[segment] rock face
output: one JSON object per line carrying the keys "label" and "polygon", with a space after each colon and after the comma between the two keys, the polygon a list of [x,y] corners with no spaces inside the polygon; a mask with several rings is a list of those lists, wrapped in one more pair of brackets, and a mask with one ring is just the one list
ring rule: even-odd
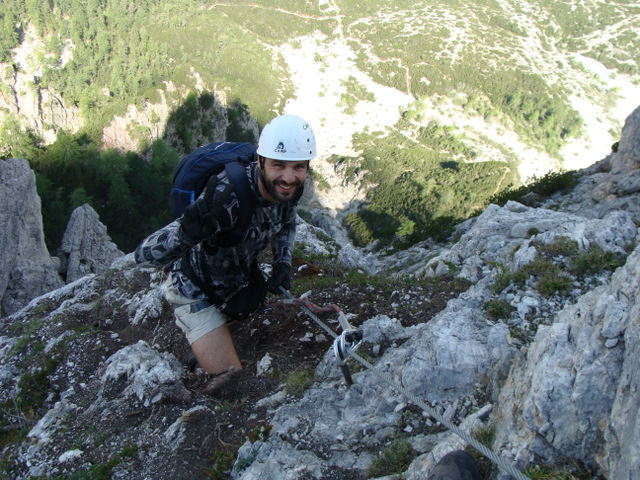
{"label": "rock face", "polygon": [[[589,466],[596,465],[611,479],[640,477],[640,455],[636,447],[640,439],[640,427],[636,416],[640,403],[638,370],[640,366],[638,344],[640,329],[638,324],[640,299],[640,250],[636,248],[623,267],[617,270],[609,283],[587,293],[560,311],[549,326],[541,326],[529,351],[516,362],[500,398],[496,419],[499,426],[496,445],[506,451],[523,466],[538,456],[555,462],[562,457],[580,458]],[[640,218],[640,107],[627,119],[617,152],[589,169],[569,196],[554,200],[555,204],[585,215],[607,218],[612,210],[621,209],[637,223]],[[603,228],[598,234],[611,231]]]}
{"label": "rock face", "polygon": [[640,137],[640,107],[638,106],[626,120],[618,147],[614,162],[612,162],[612,174],[630,175],[637,176],[640,168],[640,144],[638,140]]}
{"label": "rock face", "polygon": [[[51,143],[55,140],[58,130],[63,129],[70,132],[76,132],[82,124],[78,107],[66,105],[61,94],[50,88],[43,88],[38,85],[43,73],[41,63],[38,59],[38,51],[42,49],[43,42],[38,36],[34,27],[29,26],[25,29],[22,43],[16,50],[13,63],[0,64],[0,80],[6,88],[0,89],[0,118],[2,117],[1,112],[5,111],[19,118],[20,122],[43,138],[46,143]],[[69,51],[69,45],[64,46],[65,51]],[[64,54],[63,58],[68,58],[68,54]]]}
{"label": "rock face", "polygon": [[25,159],[8,159],[0,162],[0,246],[0,317],[14,312],[25,305],[32,298],[63,285],[45,245],[40,207],[40,200],[36,191],[35,176]]}
{"label": "rock face", "polygon": [[64,274],[67,282],[72,282],[87,274],[101,272],[110,266],[113,260],[123,254],[111,240],[107,233],[106,227],[101,223],[98,215],[87,203],[73,210],[62,240],[59,255],[61,262],[61,270]]}
{"label": "rock face", "polygon": [[635,201],[640,191],[640,106],[626,120],[622,133],[617,152],[613,153],[587,169],[577,185],[570,194],[550,200],[549,204],[554,205],[562,210],[576,213],[590,217],[601,217],[609,211],[616,209],[623,210],[632,215],[636,221],[640,221],[640,203]]}
{"label": "rock face", "polygon": [[536,337],[525,357],[516,363],[499,401],[498,423],[500,427],[496,444],[512,453],[523,466],[531,462],[538,456],[555,462],[564,457],[584,459],[585,463],[598,462],[609,478],[637,478],[640,471],[640,456],[634,447],[640,440],[637,419],[639,399],[637,392],[638,352],[637,340],[640,328],[637,321],[640,302],[640,249],[636,249],[624,267],[617,270],[608,284],[593,290],[559,312],[553,324],[539,327]]}

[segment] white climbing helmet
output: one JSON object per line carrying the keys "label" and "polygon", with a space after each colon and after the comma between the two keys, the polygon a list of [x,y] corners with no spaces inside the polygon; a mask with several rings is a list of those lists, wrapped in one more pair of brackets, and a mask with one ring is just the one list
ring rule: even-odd
{"label": "white climbing helmet", "polygon": [[305,120],[300,117],[295,115],[285,114],[272,119],[263,129],[259,139],[257,153],[264,157],[277,160],[294,161],[310,160],[316,156],[316,147],[314,134],[312,128]]}

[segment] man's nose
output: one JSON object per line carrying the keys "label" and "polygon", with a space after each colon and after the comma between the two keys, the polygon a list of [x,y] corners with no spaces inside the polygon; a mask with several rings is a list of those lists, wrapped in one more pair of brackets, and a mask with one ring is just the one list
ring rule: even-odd
{"label": "man's nose", "polygon": [[290,167],[286,167],[288,168],[285,168],[282,174],[282,180],[288,183],[291,183],[295,181],[296,177],[294,169]]}

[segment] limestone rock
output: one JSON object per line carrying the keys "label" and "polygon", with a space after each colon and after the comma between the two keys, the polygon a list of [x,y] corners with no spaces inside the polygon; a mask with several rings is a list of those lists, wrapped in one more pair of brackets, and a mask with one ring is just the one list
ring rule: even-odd
{"label": "limestone rock", "polygon": [[627,118],[623,129],[617,152],[609,155],[605,158],[588,169],[581,173],[578,184],[569,195],[550,199],[546,204],[552,205],[565,211],[578,213],[585,216],[595,218],[601,218],[612,210],[622,210],[633,216],[634,220],[640,221],[640,154],[640,106]]}
{"label": "limestone rock", "polygon": [[525,465],[538,455],[552,462],[563,457],[579,458],[593,465],[597,461],[610,478],[635,478],[640,470],[640,457],[634,447],[640,440],[636,416],[640,398],[637,392],[638,344],[638,306],[640,302],[640,249],[636,249],[625,265],[615,272],[610,283],[585,294],[576,304],[568,306],[559,312],[553,325],[540,327],[526,358],[516,364],[500,396],[498,417],[500,426],[496,442],[502,448],[513,452],[516,460]]}
{"label": "limestone rock", "polygon": [[[610,421],[605,431],[606,449],[600,460],[603,465],[604,470],[610,472],[610,478],[637,478],[640,474],[640,455],[637,446],[640,441],[640,424],[638,418],[638,412],[640,408],[640,380],[638,376],[640,369],[640,327],[637,320],[638,316],[638,303],[629,311],[623,337],[625,350],[622,362],[622,367],[611,412]],[[636,317],[636,321],[632,321],[632,317]],[[637,286],[637,276],[635,280]]]}
{"label": "limestone rock", "polygon": [[640,168],[640,107],[637,107],[626,120],[619,143],[618,150],[614,158],[611,163],[612,167],[612,173],[628,174]]}
{"label": "limestone rock", "polygon": [[[12,63],[0,63],[0,80],[4,87],[0,93],[0,120],[6,112],[17,117],[21,123],[37,134],[47,143],[54,143],[58,131],[62,129],[69,132],[76,132],[82,124],[79,108],[65,103],[62,95],[51,87],[42,87],[39,82],[43,74],[42,61],[38,59],[39,52],[43,52],[44,40],[40,38],[33,25],[27,24],[23,31],[21,44],[15,51]],[[69,43],[65,42],[61,46],[64,51],[63,57],[71,51]]]}
{"label": "limestone rock", "polygon": [[0,160],[0,316],[11,314],[27,304],[29,300],[41,294],[59,287],[63,284],[56,270],[45,244],[39,198],[36,191],[35,177],[26,160],[21,159]]}
{"label": "limestone rock", "polygon": [[[126,346],[106,360],[107,367],[102,377],[103,386],[101,393],[103,398],[113,397],[117,399],[124,397],[135,397],[146,406],[152,404],[161,386],[181,384],[180,379],[182,375],[182,366],[173,355],[156,351],[145,342],[141,340],[135,344]],[[124,389],[120,379],[126,378]]]}
{"label": "limestone rock", "polygon": [[536,242],[549,243],[559,236],[571,238],[584,250],[596,244],[605,251],[622,252],[627,243],[633,241],[637,230],[631,214],[620,211],[612,211],[600,218],[586,218],[582,216],[540,208],[532,208],[510,200],[504,207],[490,205],[461,237],[459,242],[430,260],[422,263],[415,273],[427,276],[434,276],[442,264],[452,264],[460,267],[460,276],[474,282],[486,276],[489,264],[497,262],[516,269],[533,259],[531,245]]}
{"label": "limestone rock", "polygon": [[62,263],[62,270],[65,274],[67,282],[71,282],[89,273],[98,273],[108,268],[115,258],[124,255],[111,240],[107,233],[106,227],[101,223],[98,215],[87,203],[76,208],[72,213],[62,240],[59,256]]}

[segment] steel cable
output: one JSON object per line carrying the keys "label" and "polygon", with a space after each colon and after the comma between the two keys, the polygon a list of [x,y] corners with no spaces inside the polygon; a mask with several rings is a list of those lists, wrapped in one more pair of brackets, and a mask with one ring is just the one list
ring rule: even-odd
{"label": "steel cable", "polygon": [[[470,445],[498,467],[504,472],[512,476],[517,480],[531,480],[525,475],[511,464],[448,420],[441,415],[418,397],[396,382],[388,375],[375,367],[369,362],[353,351],[350,355],[362,365],[379,378],[399,392],[416,405],[423,409],[428,415],[434,418],[444,426]],[[320,319],[307,307],[301,303],[300,308],[326,332],[335,339],[339,336]],[[294,299],[293,295],[288,291],[280,287],[281,292],[290,299]]]}

